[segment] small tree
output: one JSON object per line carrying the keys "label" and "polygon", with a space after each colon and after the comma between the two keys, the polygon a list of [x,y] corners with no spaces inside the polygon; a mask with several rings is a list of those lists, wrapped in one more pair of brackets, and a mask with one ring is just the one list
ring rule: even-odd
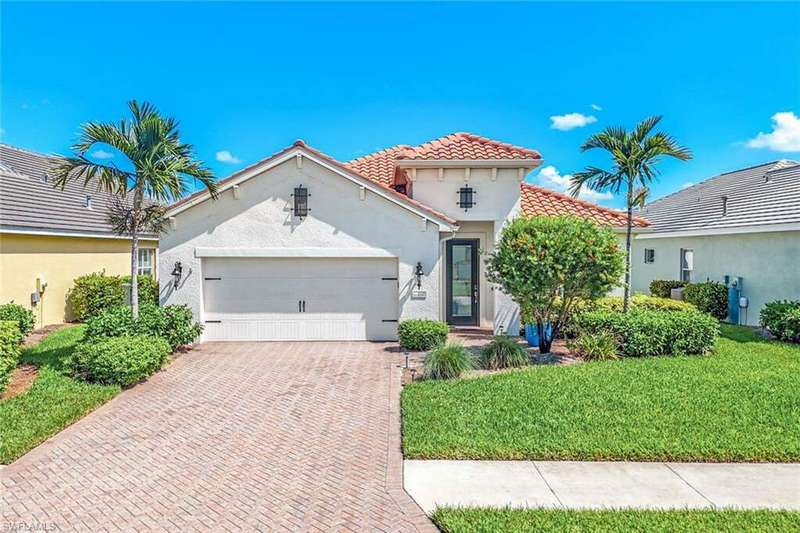
{"label": "small tree", "polygon": [[[592,300],[607,294],[619,281],[624,268],[624,257],[612,231],[597,226],[588,220],[571,216],[518,218],[504,228],[497,247],[487,260],[488,278],[502,287],[537,324],[540,353],[549,353],[553,339],[567,326],[577,302],[584,299]],[[552,325],[548,336],[546,324]]]}

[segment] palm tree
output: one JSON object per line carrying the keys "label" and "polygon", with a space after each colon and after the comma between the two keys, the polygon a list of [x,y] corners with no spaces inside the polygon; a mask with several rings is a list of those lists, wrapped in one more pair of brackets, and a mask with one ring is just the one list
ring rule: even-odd
{"label": "palm tree", "polygon": [[[63,188],[70,181],[83,181],[84,188],[90,183],[117,196],[109,210],[109,219],[116,233],[131,237],[131,307],[134,318],[138,318],[137,254],[139,237],[142,233],[162,231],[165,211],[164,205],[184,196],[190,179],[199,180],[216,199],[217,184],[211,171],[193,157],[193,146],[181,142],[176,119],[163,117],[153,105],[132,100],[128,104],[132,117],[117,124],[92,122],[83,125],[79,140],[72,148],[74,155],[64,159],[55,171],[54,184]],[[85,155],[98,143],[109,145],[124,155],[133,171],[123,170],[113,163],[105,164],[92,161]]]}
{"label": "palm tree", "polygon": [[610,127],[589,137],[580,150],[604,149],[612,156],[613,165],[609,171],[590,166],[583,171],[575,174],[570,189],[571,194],[576,197],[584,185],[591,189],[604,192],[609,191],[616,194],[624,189],[626,196],[627,219],[626,238],[626,257],[623,310],[627,312],[630,304],[631,240],[634,207],[641,207],[645,203],[649,185],[657,178],[659,172],[656,166],[664,156],[686,161],[693,156],[688,148],[680,146],[674,138],[663,132],[650,133],[661,120],[662,116],[653,116],[642,121],[630,132],[621,127]]}

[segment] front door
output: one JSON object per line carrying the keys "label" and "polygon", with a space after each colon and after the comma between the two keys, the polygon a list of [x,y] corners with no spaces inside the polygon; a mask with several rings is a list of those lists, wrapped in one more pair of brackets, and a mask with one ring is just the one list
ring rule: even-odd
{"label": "front door", "polygon": [[452,325],[473,326],[479,326],[479,281],[478,277],[479,241],[475,239],[454,239],[446,242],[446,290],[447,322]]}

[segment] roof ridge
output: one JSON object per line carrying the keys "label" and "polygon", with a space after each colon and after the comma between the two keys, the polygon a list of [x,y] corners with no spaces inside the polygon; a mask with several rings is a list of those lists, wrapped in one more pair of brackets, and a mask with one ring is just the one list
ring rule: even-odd
{"label": "roof ridge", "polygon": [[52,153],[50,154],[16,146],[6,143],[0,142],[0,146],[14,150],[32,155],[44,157],[50,159],[61,157],[65,157],[63,155],[59,154]]}
{"label": "roof ridge", "polygon": [[479,143],[493,146],[509,150],[514,150],[526,153],[535,159],[541,159],[541,154],[535,150],[510,143],[489,138],[481,135],[463,131],[447,134],[424,142],[411,148],[416,152],[426,146],[438,142],[444,144],[445,141],[454,142],[455,139],[460,138]]}
{"label": "roof ridge", "polygon": [[346,164],[354,163],[355,162],[385,154],[393,150],[399,150],[403,149],[414,148],[412,146],[405,144],[399,144],[387,147],[386,147],[352,159],[347,161]]}
{"label": "roof ridge", "polygon": [[[616,216],[625,217],[627,216],[625,212],[620,211],[585,200],[550,189],[537,185],[523,182],[520,186],[531,188],[550,195],[579,203],[587,207],[594,208],[599,210]],[[642,217],[634,215],[633,218],[641,222],[648,223],[647,220]]]}

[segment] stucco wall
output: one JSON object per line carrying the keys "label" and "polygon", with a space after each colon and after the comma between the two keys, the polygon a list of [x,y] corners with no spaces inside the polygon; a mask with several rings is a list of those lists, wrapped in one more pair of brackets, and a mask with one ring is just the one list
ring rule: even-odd
{"label": "stucco wall", "polygon": [[[712,280],[722,281],[725,275],[744,277],[742,295],[749,297],[750,303],[747,313],[747,324],[758,325],[760,308],[766,303],[778,299],[800,299],[800,232],[795,231],[719,236],[635,239],[633,249],[633,291],[648,293],[650,282],[655,279],[680,279],[680,249],[690,249],[694,250],[694,281]],[[644,248],[655,249],[655,263],[644,264]],[[744,313],[739,316],[744,322]]]}
{"label": "stucco wall", "polygon": [[[0,234],[0,303],[15,302],[33,310],[37,321],[37,326],[62,323],[70,319],[66,303],[66,294],[73,284],[74,279],[85,274],[104,271],[109,275],[126,275],[130,273],[130,243],[123,239],[64,237],[14,234]],[[42,276],[47,286],[37,307],[31,306],[31,295],[36,289],[36,278]],[[155,248],[155,242],[147,241],[142,246]]]}
{"label": "stucco wall", "polygon": [[[367,248],[387,251],[398,257],[400,297],[400,320],[415,317],[439,318],[439,250],[440,234],[437,226],[404,208],[368,191],[362,201],[358,185],[305,158],[300,169],[294,160],[290,160],[240,184],[240,199],[235,199],[231,190],[225,191],[217,201],[206,201],[176,215],[175,228],[163,236],[160,242],[160,259],[161,299],[164,304],[183,303],[189,305],[199,320],[203,320],[201,259],[195,256],[195,247],[232,248]],[[292,215],[292,192],[300,184],[308,188],[310,215],[302,221]],[[411,299],[411,290],[414,283],[413,269],[418,261],[422,263],[425,274],[421,288],[428,293],[426,299]],[[173,288],[170,273],[176,260],[182,262],[184,274],[178,288]]]}

